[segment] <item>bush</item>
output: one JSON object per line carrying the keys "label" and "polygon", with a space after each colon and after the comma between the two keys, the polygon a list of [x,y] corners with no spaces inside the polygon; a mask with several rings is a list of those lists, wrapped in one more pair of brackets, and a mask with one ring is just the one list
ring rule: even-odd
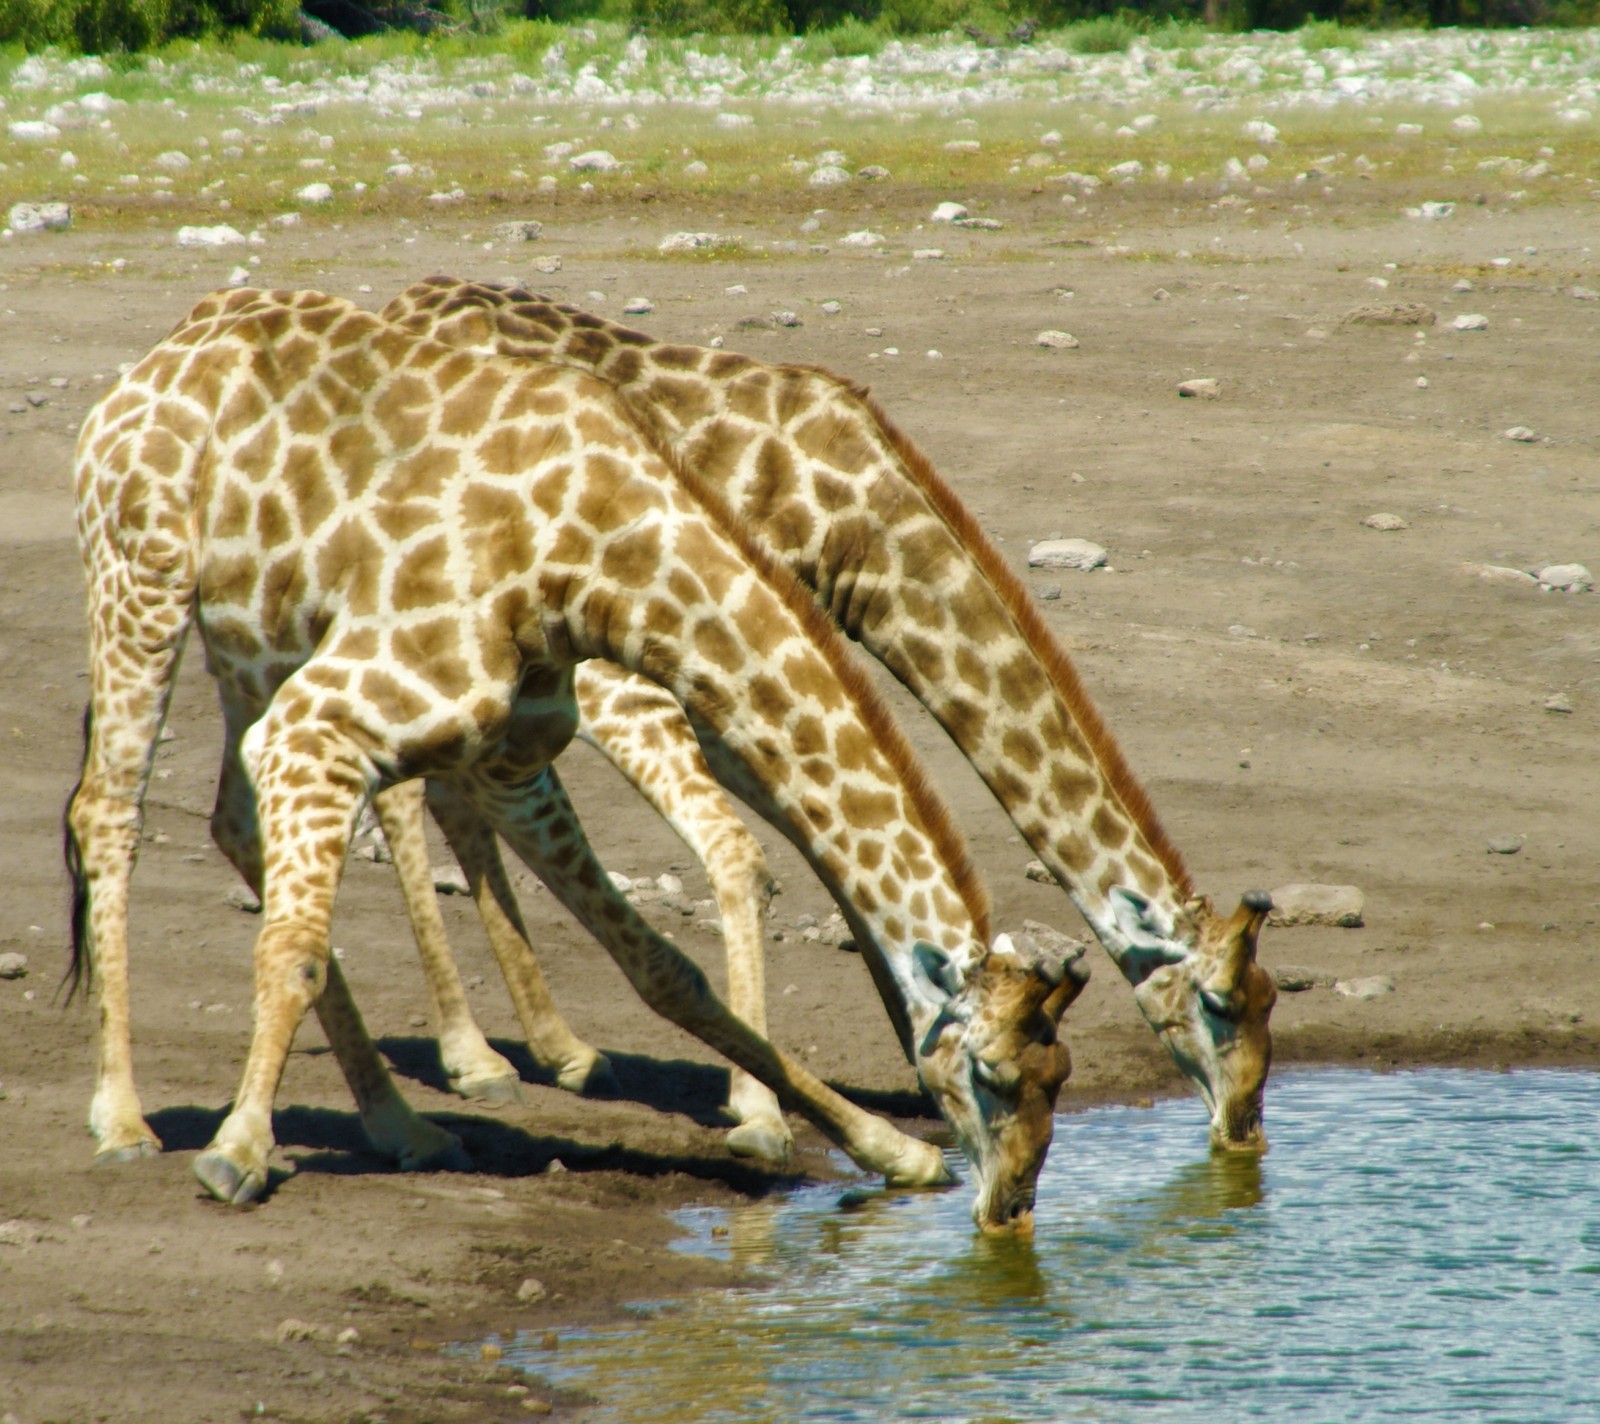
{"label": "bush", "polygon": [[1101,16],[1079,22],[1067,30],[1067,42],[1074,51],[1085,54],[1101,54],[1125,52],[1134,41],[1137,31],[1133,23],[1122,14]]}
{"label": "bush", "polygon": [[237,33],[266,38],[289,38],[299,35],[297,0],[0,0],[0,43],[16,43],[31,51],[53,45],[88,54],[147,50],[171,40]]}
{"label": "bush", "polygon": [[629,0],[622,18],[652,33],[671,36],[690,35],[787,34],[792,32],[787,11],[781,0]]}

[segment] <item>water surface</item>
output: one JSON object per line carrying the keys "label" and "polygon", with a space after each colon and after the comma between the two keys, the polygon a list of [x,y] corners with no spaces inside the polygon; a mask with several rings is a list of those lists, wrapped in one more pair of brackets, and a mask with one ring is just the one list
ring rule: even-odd
{"label": "water surface", "polygon": [[687,1248],[759,1268],[771,1284],[649,1310],[636,1326],[563,1336],[559,1353],[512,1347],[507,1359],[600,1400],[585,1420],[712,1424],[941,1420],[951,1424],[999,1424],[1003,1421],[1463,1420],[1534,1424],[1600,1420],[1600,1077],[1571,1071],[1370,1073],[1327,1071],[1276,1076],[1269,1092],[1271,1151],[1264,1160],[1211,1158],[1197,1105],[1184,1098],[1143,1111],[1116,1107],[1062,1117],[1042,1183],[1033,1243],[977,1238],[970,1225],[968,1190],[900,1195],[820,1186],[732,1212],[686,1212]]}

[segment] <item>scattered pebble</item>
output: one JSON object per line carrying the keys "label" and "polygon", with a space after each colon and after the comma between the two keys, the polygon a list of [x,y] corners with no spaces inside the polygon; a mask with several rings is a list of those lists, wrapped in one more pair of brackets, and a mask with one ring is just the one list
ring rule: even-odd
{"label": "scattered pebble", "polygon": [[803,325],[803,319],[795,312],[791,310],[778,310],[770,313],[770,317],[774,326],[784,328],[796,328]]}
{"label": "scattered pebble", "polygon": [[1102,546],[1081,538],[1046,539],[1032,545],[1028,554],[1028,567],[1045,568],[1061,568],[1089,571],[1104,565],[1107,560],[1107,552]]}
{"label": "scattered pebble", "polygon": [[542,222],[535,220],[516,220],[496,224],[491,231],[496,240],[510,242],[533,242],[540,238],[543,228]]}
{"label": "scattered pebble", "polygon": [[642,315],[652,313],[655,309],[655,305],[650,299],[640,296],[627,299],[624,303],[622,308],[623,314],[634,315]]}
{"label": "scattered pebble", "polygon": [[516,1291],[517,1300],[524,1303],[535,1303],[545,1298],[548,1293],[543,1283],[536,1278],[528,1277],[523,1280]]}
{"label": "scattered pebble", "polygon": [[939,261],[945,259],[946,255],[945,250],[934,248],[914,249],[912,256],[913,260],[920,261]]}
{"label": "scattered pebble", "polygon": [[1273,906],[1268,920],[1273,926],[1321,925],[1350,928],[1360,927],[1363,923],[1364,897],[1359,888],[1351,885],[1332,885],[1309,883],[1295,883],[1271,890]]}
{"label": "scattered pebble", "polygon": [[1600,291],[1580,285],[1575,285],[1570,290],[1570,296],[1574,299],[1584,301],[1600,300]]}
{"label": "scattered pebble", "polygon": [[1584,565],[1577,562],[1547,566],[1537,571],[1537,581],[1544,588],[1572,593],[1580,593],[1593,591],[1593,577]]}
{"label": "scattered pebble", "polygon": [[186,226],[180,228],[177,235],[178,246],[186,248],[211,248],[245,244],[246,237],[232,226],[223,224],[210,227]]}
{"label": "scattered pebble", "polygon": [[1458,331],[1479,331],[1488,329],[1489,323],[1488,318],[1481,314],[1462,314],[1455,317],[1451,324],[1452,328]]}
{"label": "scattered pebble", "polygon": [[1180,397],[1204,399],[1218,399],[1221,393],[1219,382],[1213,378],[1196,378],[1179,382],[1177,389]]}
{"label": "scattered pebble", "polygon": [[1386,976],[1367,976],[1348,980],[1337,980],[1333,986],[1336,992],[1344,996],[1365,1001],[1376,999],[1395,992],[1394,980]]}
{"label": "scattered pebble", "polygon": [[323,1327],[295,1318],[286,1318],[277,1325],[275,1335],[279,1344],[299,1341],[328,1339],[330,1334]]}
{"label": "scattered pebble", "polygon": [[840,245],[856,247],[870,248],[883,245],[885,239],[882,234],[866,229],[851,232],[839,239]]}
{"label": "scattered pebble", "polygon": [[1510,856],[1519,853],[1524,844],[1524,838],[1520,835],[1504,834],[1491,837],[1486,842],[1487,853]]}
{"label": "scattered pebble", "polygon": [[1522,570],[1505,566],[1487,565],[1469,563],[1462,566],[1463,572],[1488,582],[1495,582],[1534,588],[1538,588],[1538,579],[1532,574]]}
{"label": "scattered pebble", "polygon": [[714,233],[685,231],[671,234],[664,238],[658,245],[658,251],[666,253],[701,250],[727,244],[730,240]]}
{"label": "scattered pebble", "polygon": [[807,180],[809,186],[817,187],[838,186],[850,182],[850,175],[844,168],[831,165],[824,165],[813,170]]}
{"label": "scattered pebble", "polygon": [[1025,878],[1033,882],[1059,886],[1060,882],[1051,870],[1041,860],[1035,859],[1029,861],[1025,867],[1024,872]]}
{"label": "scattered pebble", "polygon": [[965,206],[959,203],[946,201],[937,205],[930,215],[930,220],[936,222],[951,223],[969,216],[969,211]]}
{"label": "scattered pebble", "polygon": [[435,891],[440,894],[453,895],[469,895],[470,889],[466,877],[458,865],[451,863],[435,865],[430,868],[430,875]]}
{"label": "scattered pebble", "polygon": [[17,202],[8,209],[7,225],[15,234],[66,230],[72,226],[72,210],[69,204],[62,202]]}
{"label": "scattered pebble", "polygon": [[1361,522],[1363,526],[1386,532],[1404,530],[1410,527],[1406,520],[1399,516],[1389,513],[1380,512],[1365,517]]}
{"label": "scattered pebble", "polygon": [[1434,325],[1437,319],[1436,312],[1424,305],[1415,301],[1374,305],[1365,305],[1352,309],[1341,320],[1344,325],[1405,326],[1421,327]]}
{"label": "scattered pebble", "polygon": [[954,220],[953,225],[962,229],[994,231],[1002,229],[1004,225],[999,219],[977,217],[962,217]]}
{"label": "scattered pebble", "polygon": [[1517,425],[1506,429],[1503,433],[1505,438],[1516,442],[1529,443],[1537,442],[1540,438],[1537,432],[1525,425]]}
{"label": "scattered pebble", "polygon": [[0,980],[17,980],[26,977],[28,970],[28,959],[26,955],[19,952],[0,953]]}
{"label": "scattered pebble", "polygon": [[334,194],[331,185],[323,182],[319,182],[306,185],[296,191],[294,195],[298,201],[314,204],[325,204],[332,201]]}
{"label": "scattered pebble", "polygon": [[1421,204],[1417,212],[1418,216],[1424,220],[1430,220],[1434,221],[1446,219],[1453,215],[1457,205],[1453,202],[1439,201],[1428,201]]}
{"label": "scattered pebble", "polygon": [[545,275],[549,275],[562,271],[563,259],[558,255],[543,255],[533,259],[532,265],[534,270]]}
{"label": "scattered pebble", "polygon": [[258,914],[261,910],[260,899],[245,885],[232,885],[223,895],[224,903],[230,907],[251,914]]}
{"label": "scattered pebble", "polygon": [[[1571,699],[1565,694],[1554,694],[1543,703],[1544,710],[1554,713],[1569,714],[1574,710]],[[0,977],[5,977],[2,970],[0,970]],[[3,956],[0,956],[0,962],[3,962]]]}
{"label": "scattered pebble", "polygon": [[1077,349],[1080,345],[1079,341],[1069,333],[1055,329],[1047,329],[1039,332],[1033,342],[1036,346],[1048,349]]}
{"label": "scattered pebble", "polygon": [[593,150],[570,157],[569,166],[573,172],[609,172],[618,169],[623,165],[607,150]]}
{"label": "scattered pebble", "polygon": [[1283,992],[1294,993],[1304,992],[1319,987],[1333,987],[1336,978],[1332,974],[1301,967],[1284,965],[1271,970],[1277,987]]}
{"label": "scattered pebble", "polygon": [[890,170],[881,165],[867,165],[857,171],[856,177],[860,180],[868,182],[880,182],[888,180],[891,176]]}

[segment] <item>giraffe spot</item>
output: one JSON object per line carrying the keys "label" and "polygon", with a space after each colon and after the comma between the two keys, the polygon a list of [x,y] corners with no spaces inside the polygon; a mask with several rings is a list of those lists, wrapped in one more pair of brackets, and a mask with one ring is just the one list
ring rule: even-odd
{"label": "giraffe spot", "polygon": [[830,761],[820,757],[806,758],[800,763],[802,774],[818,786],[825,787],[831,786],[836,778],[837,771]]}
{"label": "giraffe spot", "polygon": [[329,412],[316,392],[309,389],[302,389],[286,405],[283,412],[291,434],[312,437],[323,435],[330,422]]}
{"label": "giraffe spot", "polygon": [[1129,839],[1130,829],[1126,821],[1119,816],[1108,801],[1102,801],[1092,818],[1091,827],[1100,845],[1109,850],[1119,850]]}
{"label": "giraffe spot", "polygon": [[914,892],[907,906],[908,912],[916,921],[923,922],[928,919],[930,907],[926,892],[919,890]]}
{"label": "giraffe spot", "polygon": [[376,505],[371,512],[372,522],[387,538],[396,543],[403,543],[425,529],[438,525],[439,511],[429,503],[384,502]]}
{"label": "giraffe spot", "polygon": [[785,658],[780,670],[784,679],[797,698],[813,701],[825,712],[831,712],[845,704],[844,689],[832,669],[821,656],[808,647],[798,649]]}
{"label": "giraffe spot", "polygon": [[570,524],[565,524],[558,527],[555,539],[544,559],[548,564],[565,568],[586,567],[591,563],[595,541],[584,531]]}
{"label": "giraffe spot", "polygon": [[690,446],[680,451],[684,467],[692,471],[707,484],[717,488],[733,484],[750,444],[749,438],[743,430],[724,418],[718,418],[704,427]]}
{"label": "giraffe spot", "polygon": [[455,588],[448,575],[450,549],[447,537],[441,534],[412,548],[393,568],[390,601],[396,611],[405,612],[439,605],[454,600]]}
{"label": "giraffe spot", "polygon": [[[863,438],[859,421],[844,418],[836,411],[826,410],[819,414],[796,422],[792,426],[793,438],[802,451],[811,459],[845,476],[856,475],[874,463],[875,449]],[[826,474],[818,470],[819,493],[826,489],[830,508],[839,508],[855,501],[857,488],[853,480]]]}
{"label": "giraffe spot", "polygon": [[281,471],[280,484],[293,503],[301,530],[307,533],[321,528],[335,510],[337,497],[328,480],[328,471],[321,448],[308,442],[297,442],[290,445]]}
{"label": "giraffe spot", "polygon": [[672,423],[678,428],[686,428],[703,420],[712,413],[714,405],[712,396],[700,379],[687,379],[668,376],[652,381],[648,396],[648,404],[653,407],[663,407],[670,411]]}
{"label": "giraffe spot", "polygon": [[656,640],[675,640],[681,637],[684,619],[679,607],[664,599],[654,598],[645,606],[644,629]]}
{"label": "giraffe spot", "polygon": [[378,394],[372,406],[374,419],[392,450],[403,451],[415,447],[426,439],[430,423],[434,392],[425,378],[410,370],[401,370],[388,380]]}
{"label": "giraffe spot", "polygon": [[957,648],[954,661],[956,672],[961,681],[981,696],[986,696],[990,691],[991,679],[988,667],[977,651],[970,647],[964,645]]}
{"label": "giraffe spot", "polygon": [[776,423],[772,400],[772,371],[768,368],[753,366],[746,369],[735,379],[724,386],[723,399],[726,410],[732,416],[760,427],[767,427]]}
{"label": "giraffe spot", "polygon": [[358,496],[364,492],[372,479],[377,467],[379,456],[377,443],[372,433],[363,422],[342,425],[332,436],[330,442],[330,454],[333,462],[343,475],[346,490],[352,496]]}
{"label": "giraffe spot", "polygon": [[819,798],[801,795],[800,809],[806,821],[818,836],[825,834],[833,826],[834,816],[827,803]]}
{"label": "giraffe spot", "polygon": [[619,386],[625,386],[636,380],[644,367],[644,359],[636,349],[620,349],[604,370],[605,377]]}
{"label": "giraffe spot", "polygon": [[997,669],[998,689],[1006,704],[1015,711],[1023,712],[1037,704],[1049,693],[1049,680],[1035,653],[1030,648],[1021,648]]}
{"label": "giraffe spot", "polygon": [[819,471],[814,476],[814,497],[819,507],[828,514],[836,514],[840,511],[848,508],[855,503],[855,490],[849,480]]}
{"label": "giraffe spot", "polygon": [[553,432],[559,431],[561,441],[567,440],[563,427],[544,424],[529,426],[511,423],[501,425],[477,445],[475,451],[478,465],[485,473],[493,475],[517,475],[532,470],[549,451]]}
{"label": "giraffe spot", "polygon": [[379,499],[400,501],[415,500],[437,500],[459,469],[459,457],[455,450],[443,446],[428,444],[420,447],[408,456],[391,462],[388,468],[388,476],[376,492]]}
{"label": "giraffe spot", "polygon": [[1057,837],[1052,847],[1055,854],[1069,871],[1080,874],[1086,871],[1094,861],[1094,852],[1092,846],[1086,837],[1073,833],[1067,833]]}
{"label": "giraffe spot", "polygon": [[858,721],[851,720],[841,727],[835,739],[834,751],[835,759],[842,770],[852,772],[870,768],[876,768],[879,764],[875,739],[870,731]]}
{"label": "giraffe spot", "polygon": [[603,451],[594,451],[585,459],[582,472],[582,486],[575,504],[575,515],[596,532],[607,533],[626,528],[648,513],[661,507],[661,487],[635,473],[630,463]]}
{"label": "giraffe spot", "polygon": [[651,523],[607,544],[600,560],[600,573],[603,578],[623,588],[632,589],[642,588],[652,581],[661,564],[662,532],[660,523]]}
{"label": "giraffe spot", "polygon": [[[906,936],[906,928],[903,921],[898,916],[890,915],[884,919],[882,927],[883,938],[890,943],[904,940]],[[865,897],[858,894],[857,899],[859,904]],[[895,897],[888,897],[892,902]]]}
{"label": "giraffe spot", "polygon": [[268,491],[257,504],[255,522],[257,539],[263,549],[269,551],[290,540],[296,535],[292,517],[283,500],[276,491]]}
{"label": "giraffe spot", "polygon": [[353,629],[346,629],[330,649],[330,656],[349,663],[359,663],[373,660],[379,655],[380,641],[377,630],[371,626]]}
{"label": "giraffe spot", "polygon": [[730,674],[740,671],[745,664],[745,651],[724,620],[707,620],[700,621],[693,631],[690,641],[696,653],[714,666]]}
{"label": "giraffe spot", "polygon": [[877,870],[883,863],[886,851],[882,843],[872,838],[864,838],[858,843],[856,855],[857,864],[864,870],[869,872]]}
{"label": "giraffe spot", "polygon": [[518,490],[473,482],[463,491],[460,508],[467,549],[475,569],[474,592],[497,586],[513,575],[530,567],[534,557],[534,539],[527,515],[526,503]]}
{"label": "giraffe spot", "polygon": [[459,385],[442,407],[439,418],[439,432],[449,438],[465,438],[478,433],[492,416],[495,402],[505,384],[505,374],[500,367],[480,364]]}
{"label": "giraffe spot", "polygon": [[780,425],[786,426],[818,404],[826,401],[830,393],[830,385],[811,371],[789,367],[775,369],[774,404],[775,414]]}
{"label": "giraffe spot", "polygon": [[894,842],[895,848],[903,859],[898,866],[900,873],[911,879],[930,879],[936,874],[936,867],[927,854],[928,844],[925,838],[915,833],[908,827],[898,831]]}
{"label": "giraffe spot", "polygon": [[296,647],[300,643],[294,623],[295,613],[304,600],[306,582],[298,550],[292,550],[267,567],[261,578],[260,613],[261,624],[273,646],[280,649]]}
{"label": "giraffe spot", "polygon": [[391,673],[382,668],[369,666],[362,671],[359,683],[359,692],[382,723],[393,726],[408,724],[421,718],[429,711],[430,703]]}
{"label": "giraffe spot", "polygon": [[708,601],[707,591],[698,578],[685,567],[671,568],[666,580],[667,592],[680,608],[689,608],[702,601]]}
{"label": "giraffe spot", "polygon": [[1001,763],[992,766],[986,774],[986,778],[993,792],[1009,812],[1028,804],[1031,799],[1031,787],[1013,768]]}
{"label": "giraffe spot", "polygon": [[1050,788],[1062,809],[1069,812],[1078,811],[1093,797],[1098,789],[1097,779],[1086,770],[1073,768],[1063,764],[1058,764],[1051,769]]}
{"label": "giraffe spot", "polygon": [[383,561],[381,546],[356,516],[347,516],[339,522],[317,551],[317,577],[324,591],[342,591],[347,608],[358,614],[370,613],[377,608]]}
{"label": "giraffe spot", "polygon": [[270,407],[257,384],[251,380],[238,385],[228,399],[220,406],[213,428],[217,439],[226,445],[262,422],[269,415]]}
{"label": "giraffe spot", "polygon": [[944,682],[948,676],[942,644],[917,632],[906,632],[899,638],[899,651],[902,656],[893,660],[892,666],[902,663],[921,680],[936,685]]}
{"label": "giraffe spot", "polygon": [[707,374],[720,383],[725,383],[745,370],[752,364],[751,359],[740,353],[719,351],[711,354],[706,365]]}
{"label": "giraffe spot", "polygon": [[1043,749],[1037,737],[1031,732],[1022,728],[1010,728],[1002,737],[1002,753],[1009,761],[1015,763],[1023,772],[1032,773],[1038,770],[1043,762]]}
{"label": "giraffe spot", "polygon": [[472,679],[466,662],[462,655],[459,625],[453,617],[443,617],[396,628],[390,634],[390,646],[393,659],[453,701],[464,696],[471,687]]}
{"label": "giraffe spot", "polygon": [[987,725],[988,713],[981,705],[956,696],[945,703],[939,715],[949,733],[963,750],[975,749],[981,741]]}
{"label": "giraffe spot", "polygon": [[268,423],[261,428],[257,434],[242,443],[231,455],[233,468],[248,480],[258,484],[268,479],[277,468],[281,441],[280,432],[276,423]]}
{"label": "giraffe spot", "polygon": [[[706,600],[721,606],[729,603],[735,582],[744,577],[745,563],[734,557],[725,538],[704,519],[687,520],[679,529],[674,549],[677,559],[693,571]],[[747,600],[749,616],[778,620],[785,619],[785,613],[769,590],[758,587],[751,590]]]}
{"label": "giraffe spot", "polygon": [[858,830],[881,830],[899,819],[899,798],[890,792],[872,790],[846,785],[840,788],[838,799],[841,814],[850,826]]}
{"label": "giraffe spot", "polygon": [[570,463],[563,461],[547,466],[529,488],[529,500],[547,519],[554,520],[560,516],[565,503],[567,491],[574,469]]}
{"label": "giraffe spot", "polygon": [[360,394],[368,391],[382,379],[383,373],[367,344],[347,344],[336,341],[332,355],[328,359],[322,388],[334,408],[348,412],[360,401]]}
{"label": "giraffe spot", "polygon": [[1136,848],[1129,857],[1129,863],[1138,886],[1147,896],[1158,896],[1167,882],[1167,878],[1159,864]]}
{"label": "giraffe spot", "polygon": [[[817,757],[826,756],[831,750],[823,721],[814,715],[806,714],[796,719],[790,730],[790,741],[796,756]],[[761,674],[751,680],[750,693],[758,712],[766,715],[770,707],[773,713],[772,720],[778,720],[787,715],[794,705],[793,698],[781,682],[767,674]],[[768,684],[774,689],[769,703]]]}
{"label": "giraffe spot", "polygon": [[607,355],[611,347],[611,341],[600,331],[592,329],[574,331],[565,345],[563,354],[566,360],[596,369]]}
{"label": "giraffe spot", "polygon": [[[564,441],[568,438],[564,429],[558,423],[567,413],[570,402],[567,392],[552,385],[553,372],[539,372],[530,378],[525,372],[502,404],[501,418],[508,421],[528,420],[553,431],[559,429]],[[560,448],[567,448],[564,442]]]}
{"label": "giraffe spot", "polygon": [[919,635],[925,637],[943,629],[950,620],[950,609],[922,580],[922,571],[918,569],[916,578],[898,582],[898,590],[907,621],[917,629]]}
{"label": "giraffe spot", "polygon": [[655,365],[664,370],[673,371],[695,371],[699,369],[700,363],[704,356],[704,349],[696,346],[678,344],[661,343],[653,345],[652,357]]}

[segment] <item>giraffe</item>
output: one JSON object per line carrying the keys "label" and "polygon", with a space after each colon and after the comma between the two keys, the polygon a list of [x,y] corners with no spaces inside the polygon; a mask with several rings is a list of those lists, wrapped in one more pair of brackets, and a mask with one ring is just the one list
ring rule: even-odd
{"label": "giraffe", "polygon": [[1263,1097],[1271,1059],[1270,1014],[1277,995],[1271,975],[1256,962],[1257,937],[1271,903],[1265,892],[1249,891],[1230,917],[1201,894],[1064,650],[1001,555],[933,466],[861,388],[818,367],[767,364],[735,353],[666,342],[523,290],[436,276],[415,284],[381,310],[386,320],[463,349],[568,365],[604,377],[700,482],[715,489],[765,551],[792,570],[842,628],[889,668],[945,728],[1062,887],[1131,986],[1140,1012],[1204,1101],[1214,1148],[1264,1151]]}
{"label": "giraffe", "polygon": [[1055,1025],[1082,983],[1069,962],[1027,964],[987,940],[987,904],[960,837],[897,728],[822,615],[636,424],[610,385],[570,369],[473,355],[410,335],[332,296],[242,289],[206,299],[91,410],[78,441],[76,497],[89,596],[91,684],[83,772],[66,808],[65,852],[74,887],[74,970],[101,979],[101,1062],[89,1119],[103,1157],[158,1151],[133,1087],[127,1013],[127,908],[145,785],[186,633],[197,623],[229,727],[213,834],[261,898],[253,1039],[233,1105],[194,1171],[214,1197],[244,1203],[264,1190],[273,1105],[292,1035],[315,1005],[375,1146],[405,1166],[429,1165],[460,1147],[412,1112],[387,1076],[328,948],[332,905],[354,823],[369,795],[416,777],[504,838],[602,943],[650,1005],[786,1097],[862,1166],[900,1184],[949,1181],[942,1155],[848,1103],[725,1009],[698,969],[618,895],[589,846],[550,762],[575,731],[574,667],[604,657],[668,687],[762,813],[784,820],[878,948],[916,1034],[916,1066],[972,1164],[979,1227],[1026,1230],[1069,1056]]}

